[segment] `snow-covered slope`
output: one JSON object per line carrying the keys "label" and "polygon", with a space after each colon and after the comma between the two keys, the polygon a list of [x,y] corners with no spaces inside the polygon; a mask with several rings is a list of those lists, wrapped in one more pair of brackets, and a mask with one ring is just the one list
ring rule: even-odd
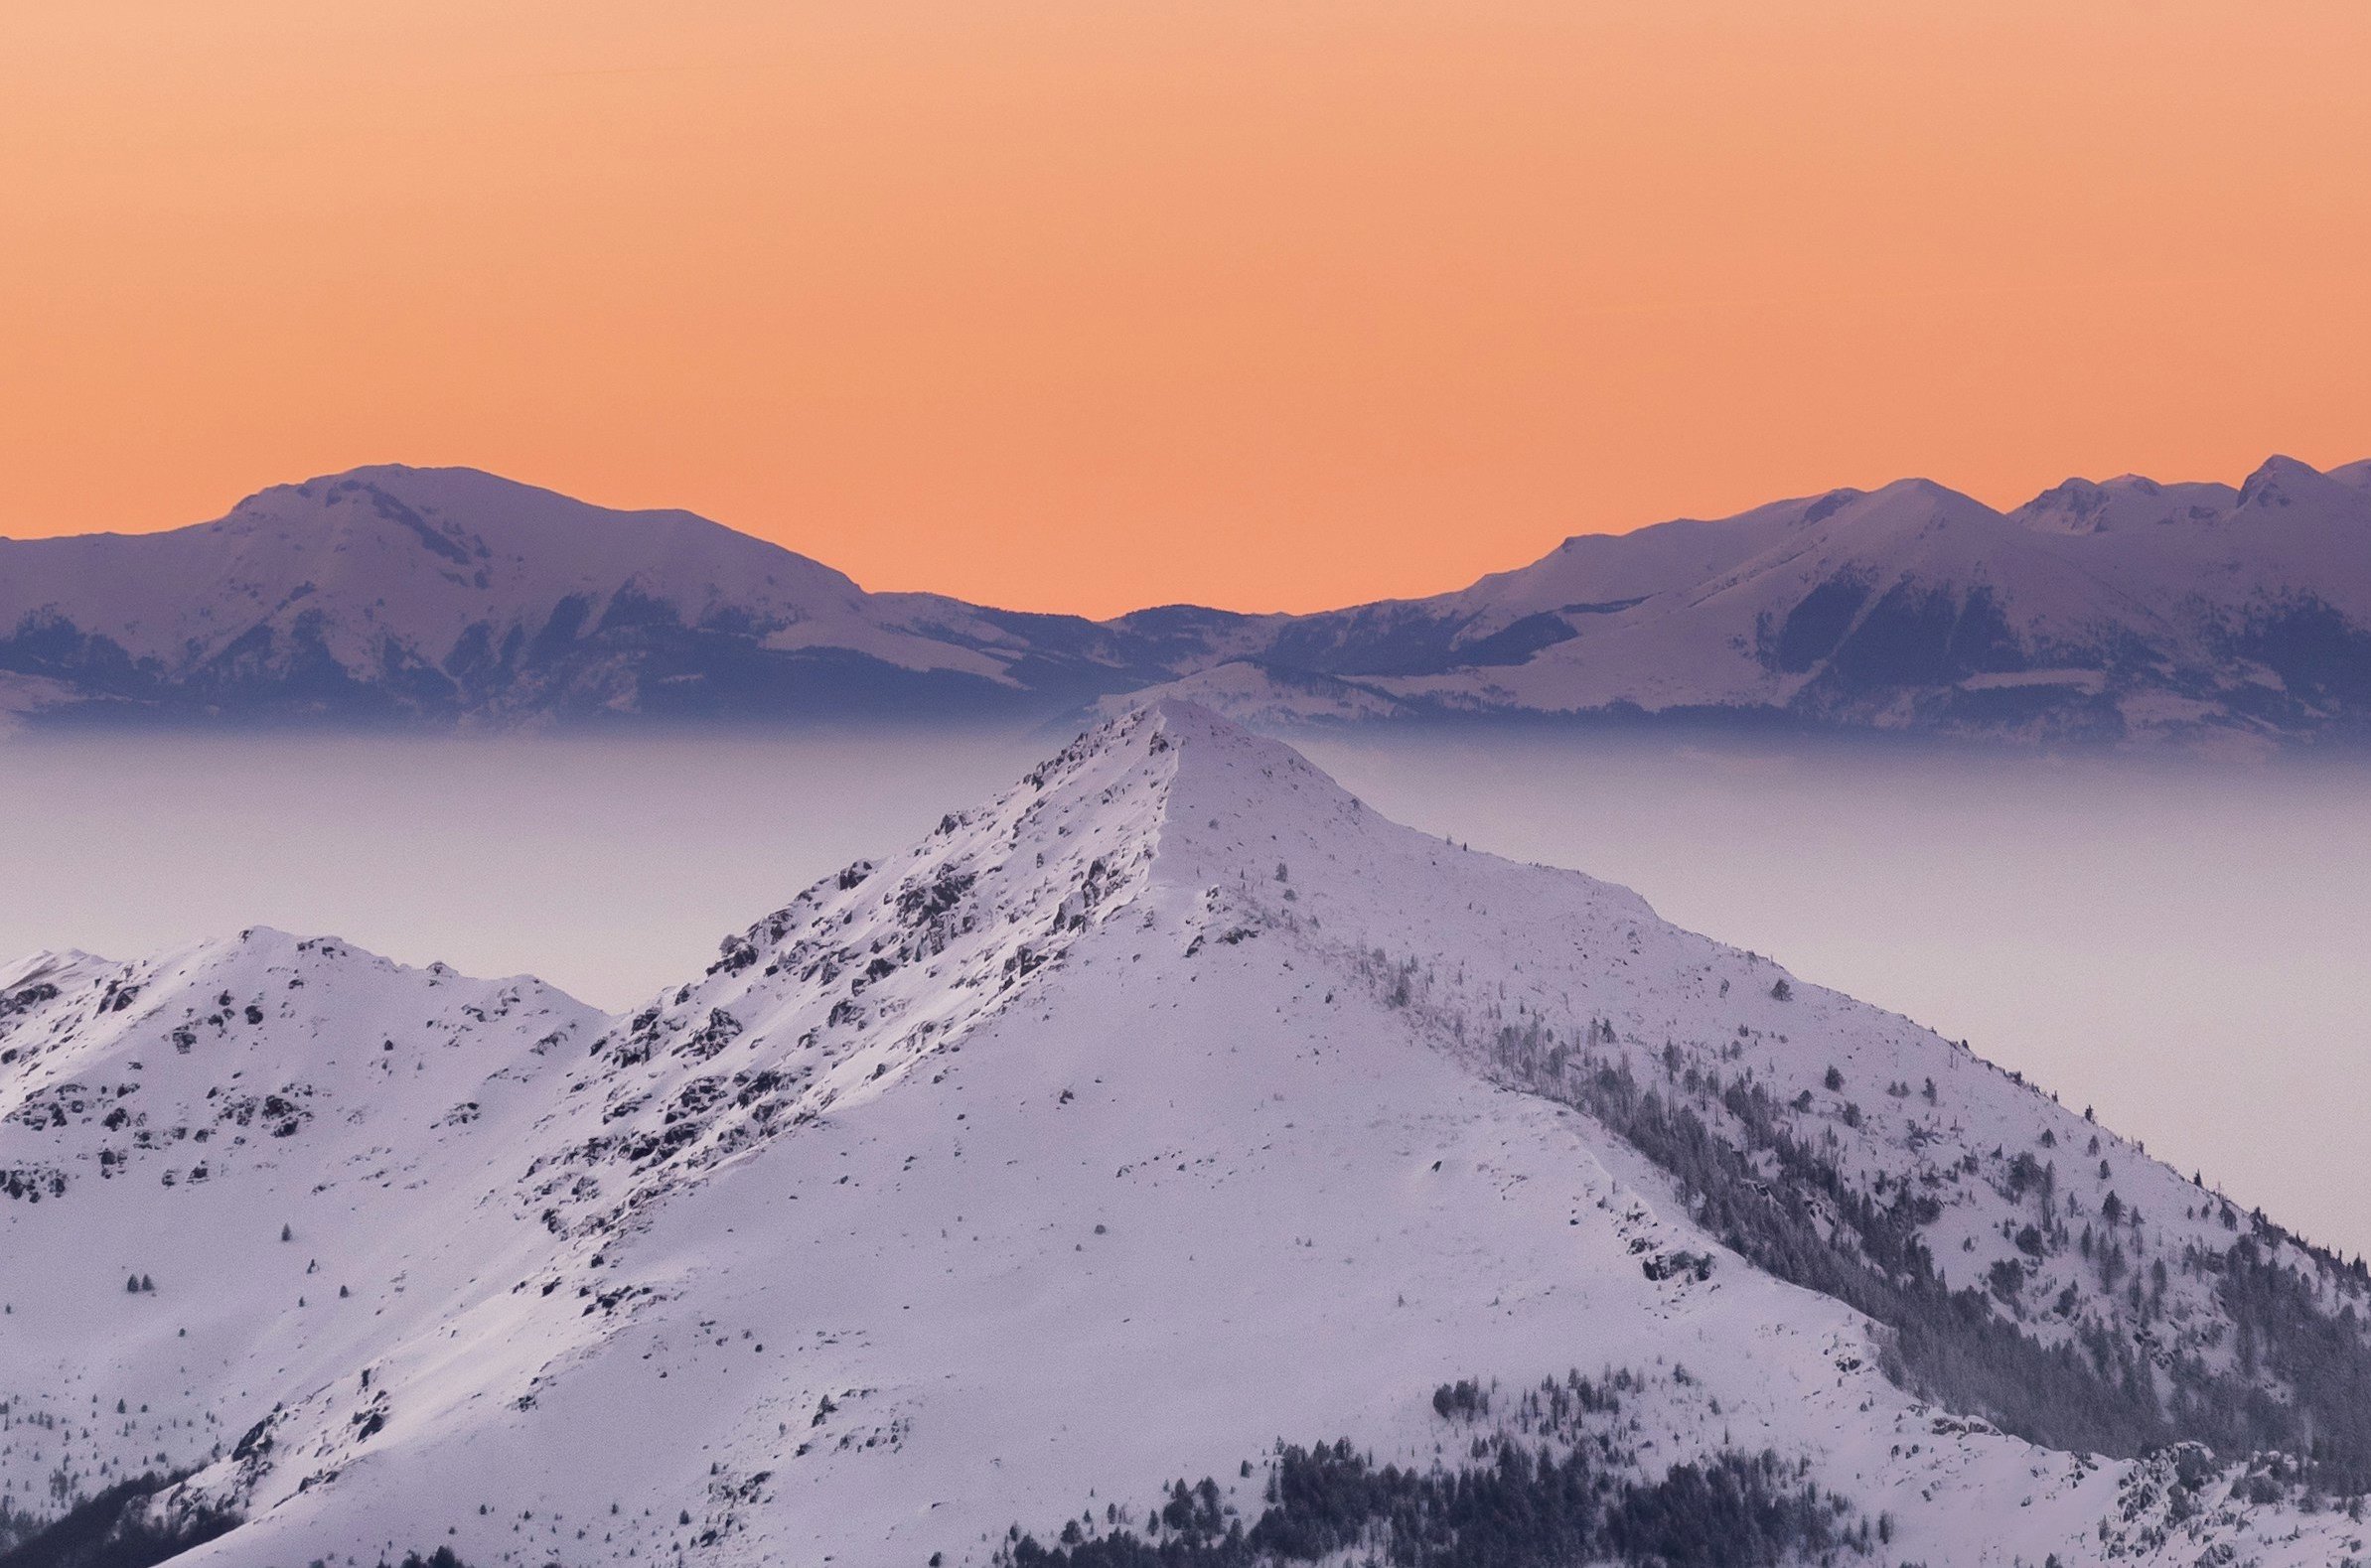
{"label": "snow-covered slope", "polygon": [[1786,723],[2057,741],[2256,747],[2371,734],[2371,462],[2328,472],[2276,456],[2240,486],[2071,480],[2005,515],[1926,480],[1776,502],[1735,516],[1570,538],[1544,559],[1448,594],[1304,616],[1247,616],[1175,605],[1101,622],[999,611],[921,594],[868,594],[828,567],[682,512],[616,513],[467,470],[365,469],[259,493],[216,522],[156,535],[0,541],[0,716],[519,723],[595,719],[1044,718],[1118,709],[1143,690],[1183,696],[1268,727],[1548,716],[1570,722]]}
{"label": "snow-covered slope", "polygon": [[[1278,1445],[1346,1438],[1380,1463],[1456,1468],[1500,1430],[1570,1451],[1641,1487],[1735,1452],[1843,1498],[1888,1564],[2147,1560],[2331,1563],[2358,1549],[2345,1511],[2303,1507],[2295,1470],[2246,1455],[2299,1400],[2298,1344],[2358,1376],[2366,1283],[1944,1040],[1662,921],[1625,889],[1465,851],[1381,820],[1287,749],[1168,701],[1117,718],[907,852],[845,870],[724,942],[710,971],[613,1020],[528,981],[477,982],[262,931],[135,965],[48,954],[0,977],[0,1497],[36,1515],[130,1475],[192,1471],[147,1516],[243,1520],[188,1560],[243,1566],[453,1547],[466,1562],[985,1563],[1030,1534],[1140,1532],[1171,1481],[1202,1479],[1249,1524]],[[2040,1448],[2001,1422],[2088,1449],[2237,1431],[2223,1460],[2180,1449],[2139,1462]],[[2360,1422],[2323,1404],[2322,1483],[2359,1464]],[[2277,1274],[2286,1319],[2231,1294],[2245,1266]],[[2250,1428],[2176,1402],[2240,1395],[2263,1404]]]}
{"label": "snow-covered slope", "polygon": [[2371,719],[2371,497],[2362,463],[2323,475],[2293,459],[2272,458],[2240,487],[2071,480],[2006,515],[1925,480],[1778,503],[1715,522],[1674,521],[1622,535],[1574,538],[1532,567],[1488,578],[1459,593],[1305,618],[1234,649],[1235,655],[1323,672],[1358,691],[1327,718],[1357,721],[1360,707],[1387,700],[1398,714],[1541,714],[1715,723],[1780,714],[1811,724],[2054,740],[2250,744],[2361,734]]}
{"label": "snow-covered slope", "polygon": [[[862,714],[883,704],[906,713],[1041,711],[1050,699],[1089,696],[1141,678],[1112,667],[1089,625],[1053,617],[1009,617],[927,595],[868,595],[836,570],[685,512],[616,512],[475,471],[386,465],[261,491],[218,521],[166,532],[0,542],[0,668],[132,715],[465,719],[498,722],[619,714],[694,718]],[[19,706],[58,706],[55,693],[25,695]]]}

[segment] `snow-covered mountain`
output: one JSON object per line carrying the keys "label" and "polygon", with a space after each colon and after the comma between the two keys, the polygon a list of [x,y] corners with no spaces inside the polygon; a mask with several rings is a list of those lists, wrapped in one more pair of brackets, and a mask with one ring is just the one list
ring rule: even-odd
{"label": "snow-covered mountain", "polygon": [[1235,629],[1237,669],[1191,671],[1175,689],[1233,713],[1364,720],[1382,709],[1403,717],[1556,716],[1606,721],[1770,722],[2045,740],[2216,742],[2358,738],[2371,728],[2371,462],[2322,473],[2274,457],[2235,491],[2225,486],[2070,481],[2005,515],[1927,480],[1785,501],[1716,521],[1673,521],[1626,534],[1575,536],[1543,560],[1452,594],[1302,618],[1283,628]]}
{"label": "snow-covered mountain", "polygon": [[2371,731],[2371,461],[2329,471],[2274,457],[2239,487],[2071,480],[2007,514],[1924,480],[1783,501],[1730,517],[1571,538],[1542,560],[1445,595],[1292,618],[1167,606],[1104,622],[999,611],[921,594],[870,594],[820,564],[682,512],[615,513],[472,471],[372,468],[260,493],[215,523],[150,535],[0,541],[0,713],[56,718],[517,723],[627,719],[1054,718],[1099,703],[1108,715],[1155,688],[1266,726],[1499,719],[1771,725],[1917,731],[2028,741],[2260,745],[2361,738]]}
{"label": "snow-covered mountain", "polygon": [[104,718],[521,722],[633,716],[667,719],[1026,715],[1143,681],[1159,671],[1126,667],[1090,623],[985,610],[928,595],[870,595],[829,567],[685,512],[616,512],[471,470],[378,467],[262,491],[217,521],[160,533],[0,542],[0,709]]}
{"label": "snow-covered mountain", "polygon": [[904,853],[853,865],[722,942],[716,963],[629,1015],[605,1018],[530,980],[477,981],[263,930],[131,964],[45,954],[0,977],[0,1507],[29,1528],[110,1486],[130,1530],[177,1535],[194,1565],[387,1560],[447,1546],[467,1563],[1122,1564],[1312,1563],[1406,1548],[1424,1562],[2261,1563],[2333,1564],[2362,1554],[2357,1496],[2371,1486],[2371,1281],[1949,1041],[1661,920],[1634,894],[1574,873],[1499,861],[1383,821],[1285,747],[1171,699],[1120,716]]}

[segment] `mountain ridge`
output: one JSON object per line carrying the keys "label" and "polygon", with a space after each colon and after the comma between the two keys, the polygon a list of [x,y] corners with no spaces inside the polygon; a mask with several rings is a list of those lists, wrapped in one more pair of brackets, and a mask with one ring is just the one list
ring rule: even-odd
{"label": "mountain ridge", "polygon": [[2347,742],[2371,735],[2371,460],[2322,473],[2275,456],[2238,486],[2071,480],[2004,513],[1925,479],[1778,501],[1721,519],[1677,519],[1621,534],[1571,536],[1538,560],[1443,594],[1294,616],[1162,606],[1107,620],[1007,612],[931,594],[869,593],[826,565],[682,511],[613,512],[473,470],[378,466],[257,492],[221,519],[163,533],[0,541],[0,710],[32,723],[369,724],[491,727],[585,723],[1053,722],[1167,690],[1276,725],[1399,723],[1736,724],[1962,736],[2013,743],[2260,747]]}
{"label": "mountain ridge", "polygon": [[[0,1496],[39,1515],[140,1470],[189,1474],[152,1492],[145,1518],[243,1521],[189,1554],[201,1566],[452,1546],[468,1562],[1003,1562],[1129,1537],[1210,1552],[1259,1519],[1294,1444],[1331,1443],[1441,1476],[1502,1443],[1587,1462],[1591,1540],[1608,1543],[1711,1475],[1817,1492],[1839,1560],[2112,1562],[2244,1547],[2266,1565],[2336,1562],[2359,1527],[2327,1497],[2371,1485],[2358,1387],[2371,1281],[1933,1033],[1659,920],[1637,895],[1575,872],[1516,865],[1387,822],[1282,745],[1184,702],[1159,699],[1097,729],[907,850],[849,866],[721,941],[714,964],[626,1014],[602,1015],[524,977],[485,982],[261,928],[132,964],[64,957],[0,991],[0,1216],[10,1254],[52,1260],[0,1290]],[[1162,1496],[1210,1476],[1208,1530]]]}

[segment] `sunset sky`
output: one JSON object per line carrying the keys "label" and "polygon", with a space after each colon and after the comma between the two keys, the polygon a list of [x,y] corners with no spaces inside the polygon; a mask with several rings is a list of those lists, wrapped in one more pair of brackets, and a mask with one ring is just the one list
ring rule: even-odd
{"label": "sunset sky", "polygon": [[2371,8],[2360,1],[1395,0],[78,0],[0,7],[0,534],[157,528],[211,517],[260,486],[374,461],[476,465],[613,505],[684,505],[826,560],[868,585],[1101,614],[1165,600],[1290,610],[1443,589],[1538,556],[1561,537],[1917,472],[2005,505],[2071,474],[2237,479],[2276,449],[2322,466],[2371,455]]}

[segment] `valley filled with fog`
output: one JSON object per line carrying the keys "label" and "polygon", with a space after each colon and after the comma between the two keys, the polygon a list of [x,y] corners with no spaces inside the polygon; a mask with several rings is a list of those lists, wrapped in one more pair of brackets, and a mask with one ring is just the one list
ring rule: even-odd
{"label": "valley filled with fog", "polygon": [[[2147,1141],[2150,1151],[2345,1251],[2371,1250],[2371,1178],[2353,1153],[2371,1109],[2362,953],[2371,949],[2371,765],[2299,762],[2239,766],[2025,757],[1862,747],[1496,736],[1485,742],[1374,733],[1299,743],[1312,759],[1389,816],[1513,858],[1572,867],[1637,888],[1666,918],[1781,960],[1800,975],[1911,1015]],[[995,794],[1068,737],[895,733],[858,736],[404,739],[370,737],[19,736],[0,743],[0,807],[9,823],[0,963],[40,947],[76,946],[122,959],[256,924],[337,935],[411,964],[442,960],[475,975],[532,972],[605,1008],[628,1008],[712,958],[718,941],[849,860],[898,850],[955,810]]]}

